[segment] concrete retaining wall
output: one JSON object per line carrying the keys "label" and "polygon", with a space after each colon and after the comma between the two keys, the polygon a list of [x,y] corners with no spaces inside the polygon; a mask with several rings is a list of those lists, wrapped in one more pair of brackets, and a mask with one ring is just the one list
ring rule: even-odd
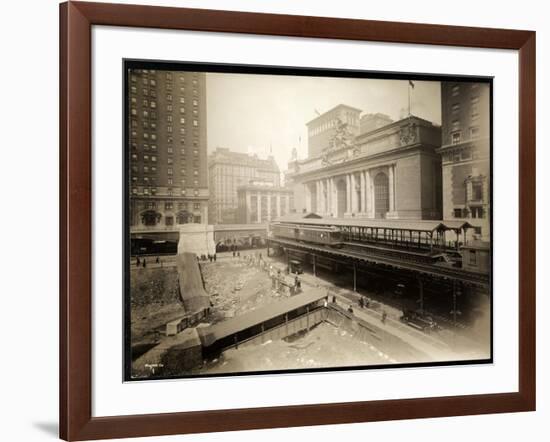
{"label": "concrete retaining wall", "polygon": [[178,254],[189,253],[193,253],[199,256],[211,254],[211,255],[215,254],[214,229],[212,225],[198,224],[185,224],[180,227],[178,247]]}

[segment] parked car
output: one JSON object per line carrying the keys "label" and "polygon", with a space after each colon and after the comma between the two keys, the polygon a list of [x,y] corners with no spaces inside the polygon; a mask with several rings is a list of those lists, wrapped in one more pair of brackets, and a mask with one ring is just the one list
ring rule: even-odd
{"label": "parked car", "polygon": [[411,310],[404,310],[400,320],[410,326],[419,330],[428,332],[437,329],[437,324],[430,316],[417,311]]}
{"label": "parked car", "polygon": [[303,270],[301,262],[297,260],[290,260],[289,264],[290,266],[289,270],[291,274],[292,273],[297,274],[302,274],[303,272]]}

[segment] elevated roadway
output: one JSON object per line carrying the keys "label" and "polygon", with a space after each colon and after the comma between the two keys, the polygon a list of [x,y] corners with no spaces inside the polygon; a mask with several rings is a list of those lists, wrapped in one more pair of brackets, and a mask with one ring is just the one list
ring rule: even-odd
{"label": "elevated roadway", "polygon": [[342,262],[350,261],[355,262],[362,262],[380,265],[384,265],[441,278],[445,278],[460,281],[467,284],[471,284],[483,287],[490,287],[490,276],[485,273],[475,272],[442,264],[431,264],[411,261],[404,258],[400,259],[396,257],[392,257],[381,254],[377,254],[374,250],[362,251],[345,246],[341,248],[336,248],[317,244],[300,242],[282,238],[270,237],[269,243],[278,245],[295,250],[305,251],[315,255],[336,258]]}

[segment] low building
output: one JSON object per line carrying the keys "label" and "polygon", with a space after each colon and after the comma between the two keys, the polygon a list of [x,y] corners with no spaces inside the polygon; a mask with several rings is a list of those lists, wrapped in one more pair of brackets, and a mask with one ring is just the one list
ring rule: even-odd
{"label": "low building", "polygon": [[491,261],[490,244],[487,242],[477,240],[471,241],[461,247],[462,263],[462,267],[467,270],[478,272],[487,273],[491,272]]}
{"label": "low building", "polygon": [[237,218],[239,223],[248,224],[261,223],[265,223],[285,215],[291,212],[293,208],[293,191],[285,187],[276,186],[269,182],[256,180],[252,180],[248,185],[242,186],[237,189],[238,198],[238,203]]}

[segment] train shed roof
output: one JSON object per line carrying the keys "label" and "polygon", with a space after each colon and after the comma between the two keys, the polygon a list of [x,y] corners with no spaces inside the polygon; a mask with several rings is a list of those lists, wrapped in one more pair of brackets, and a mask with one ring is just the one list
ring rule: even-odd
{"label": "train shed roof", "polygon": [[209,327],[198,328],[201,341],[206,347],[223,338],[262,323],[279,316],[320,300],[326,297],[326,293],[317,289],[313,289],[291,297],[279,302],[269,304],[246,313],[226,320]]}
{"label": "train shed roof", "polygon": [[308,225],[327,225],[345,227],[363,227],[400,230],[423,231],[431,232],[445,230],[464,230],[472,227],[468,222],[456,220],[414,220],[392,219],[342,218],[333,218],[329,217],[323,218],[310,218],[298,217],[294,215],[279,218],[276,222],[285,223],[292,223]]}

